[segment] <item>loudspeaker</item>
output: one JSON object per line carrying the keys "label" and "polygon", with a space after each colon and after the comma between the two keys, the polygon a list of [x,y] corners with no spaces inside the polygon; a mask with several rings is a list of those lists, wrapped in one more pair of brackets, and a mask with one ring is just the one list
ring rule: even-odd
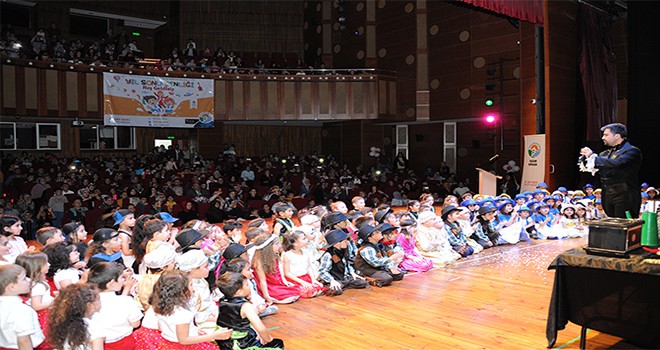
{"label": "loudspeaker", "polygon": [[416,141],[418,142],[422,142],[424,139],[424,135],[420,134],[416,134],[415,137]]}

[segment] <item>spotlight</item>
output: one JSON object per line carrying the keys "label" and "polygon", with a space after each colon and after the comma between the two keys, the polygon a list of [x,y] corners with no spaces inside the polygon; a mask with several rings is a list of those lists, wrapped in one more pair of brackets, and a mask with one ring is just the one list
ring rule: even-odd
{"label": "spotlight", "polygon": [[283,159],[281,160],[282,164],[286,164],[287,160],[285,159]]}
{"label": "spotlight", "polygon": [[382,171],[378,170],[374,173],[378,176],[381,175],[381,172]]}
{"label": "spotlight", "polygon": [[325,158],[320,158],[319,161],[319,163],[323,164],[325,160],[323,159]]}

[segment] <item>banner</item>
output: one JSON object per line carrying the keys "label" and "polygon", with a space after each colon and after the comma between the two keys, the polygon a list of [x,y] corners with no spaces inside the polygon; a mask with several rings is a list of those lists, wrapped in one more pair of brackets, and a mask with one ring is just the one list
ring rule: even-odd
{"label": "banner", "polygon": [[214,124],[214,85],[212,79],[198,79],[176,78],[129,75],[124,74],[104,73],[104,126],[124,126],[174,128],[212,128]]}
{"label": "banner", "polygon": [[545,134],[539,134],[535,135],[524,135],[525,145],[525,155],[523,165],[523,172],[521,186],[521,192],[529,190],[530,191],[534,191],[539,183],[544,182],[546,155]]}

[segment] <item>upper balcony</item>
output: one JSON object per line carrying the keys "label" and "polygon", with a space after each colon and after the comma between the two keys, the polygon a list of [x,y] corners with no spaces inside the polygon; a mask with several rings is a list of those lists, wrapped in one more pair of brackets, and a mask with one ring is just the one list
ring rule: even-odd
{"label": "upper balcony", "polygon": [[355,120],[397,120],[397,78],[394,72],[371,69],[269,69],[262,70],[246,68],[227,69],[217,73],[163,71],[156,65],[146,63],[134,68],[113,67],[94,65],[59,63],[3,57],[1,59],[0,79],[2,83],[0,102],[0,111],[3,116],[33,117],[46,119],[50,117],[103,119],[103,82],[101,74],[105,72],[141,75],[179,77],[214,80],[216,121],[265,121],[288,120],[328,121]]}

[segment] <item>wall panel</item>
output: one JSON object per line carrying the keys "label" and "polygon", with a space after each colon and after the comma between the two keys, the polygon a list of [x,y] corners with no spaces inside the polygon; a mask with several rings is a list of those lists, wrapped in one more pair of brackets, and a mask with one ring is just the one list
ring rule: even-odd
{"label": "wall panel", "polygon": [[78,79],[77,74],[79,73],[73,72],[66,72],[66,106],[68,111],[78,111]]}
{"label": "wall panel", "polygon": [[98,87],[100,75],[92,73],[85,74],[86,86],[86,107],[88,112],[99,112],[98,99],[99,101]]}
{"label": "wall panel", "polygon": [[3,80],[2,84],[3,94],[3,106],[6,108],[16,108],[16,66],[2,65],[3,75],[2,73]]}
{"label": "wall panel", "polygon": [[37,108],[38,95],[37,78],[37,68],[25,68],[25,108],[31,110],[36,110]]}
{"label": "wall panel", "polygon": [[45,95],[46,101],[47,110],[57,111],[59,106],[59,99],[58,78],[58,72],[54,70],[46,70],[46,97]]}

